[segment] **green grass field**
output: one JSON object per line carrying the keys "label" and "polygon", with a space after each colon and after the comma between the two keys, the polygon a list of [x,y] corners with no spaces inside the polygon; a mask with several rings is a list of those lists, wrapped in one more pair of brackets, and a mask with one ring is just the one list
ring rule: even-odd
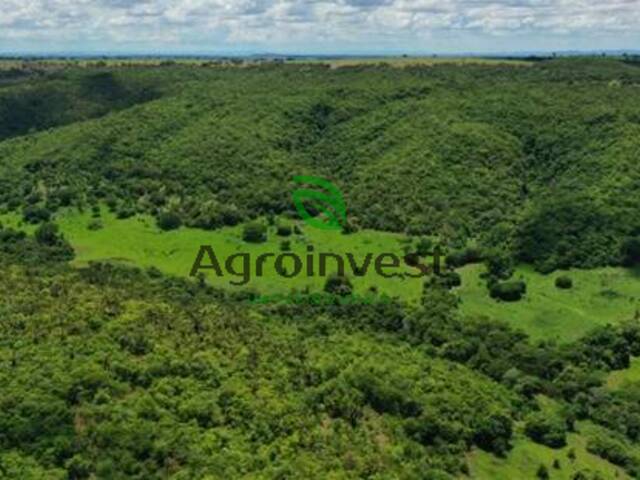
{"label": "green grass field", "polygon": [[[209,271],[207,278],[212,285],[232,289],[252,288],[264,294],[283,293],[309,288],[313,291],[321,291],[325,279],[317,275],[317,255],[315,277],[303,275],[290,279],[284,278],[276,273],[272,260],[265,263],[264,277],[255,277],[254,262],[258,256],[265,253],[281,254],[280,243],[285,239],[277,236],[271,227],[267,243],[255,245],[244,242],[241,238],[242,227],[227,228],[210,232],[191,228],[162,232],[151,217],[141,216],[120,220],[106,210],[102,214],[103,229],[95,231],[89,230],[90,212],[68,211],[55,219],[76,251],[76,266],[95,260],[110,260],[146,267],[154,266],[169,274],[188,276],[201,245],[211,245],[221,264],[230,255],[248,252],[252,257],[251,280],[245,287],[231,285],[231,281],[238,282],[241,278],[226,274],[221,278]],[[459,270],[464,280],[459,292],[463,314],[483,316],[506,321],[530,334],[534,339],[553,338],[563,341],[577,339],[595,326],[632,319],[640,307],[640,274],[636,271],[613,268],[565,271],[574,281],[574,288],[570,290],[556,289],[554,282],[559,273],[546,276],[533,271],[530,267],[522,266],[517,269],[515,278],[525,278],[529,291],[522,301],[515,303],[498,302],[489,297],[485,283],[480,277],[484,266],[472,265]],[[373,286],[380,293],[415,303],[420,299],[422,284],[420,278],[383,278],[375,273],[373,262],[378,254],[386,252],[402,255],[403,235],[365,230],[351,235],[303,227],[303,234],[289,237],[292,251],[304,260],[307,254],[307,245],[314,245],[315,253],[326,252],[341,254],[353,253],[359,264],[367,253],[375,254],[368,273],[364,278],[351,277],[357,294],[365,294]],[[16,214],[0,216],[4,225],[33,230],[31,226],[23,226]],[[329,260],[329,273],[334,264]],[[346,261],[347,274],[351,269]]]}
{"label": "green grass field", "polygon": [[[514,278],[524,278],[527,284],[527,295],[522,301],[515,303],[496,302],[488,296],[485,283],[480,277],[484,267],[477,265],[472,265],[462,269],[463,285],[459,292],[462,299],[462,309],[466,314],[485,316],[510,322],[514,326],[522,328],[534,338],[553,338],[565,340],[577,339],[595,326],[632,319],[640,307],[640,272],[618,268],[603,268],[591,270],[572,270],[568,272],[559,272],[549,275],[542,275],[525,266],[518,267]],[[574,280],[574,287],[570,290],[561,290],[555,287],[555,280],[558,276],[567,274]]]}
{"label": "green grass field", "polygon": [[[246,286],[263,293],[287,293],[294,289],[302,290],[306,287],[316,290],[322,289],[325,279],[317,275],[318,268],[316,255],[316,274],[313,278],[303,274],[291,279],[285,278],[276,273],[272,259],[265,263],[264,277],[256,277],[253,265],[259,255],[267,253],[281,254],[280,243],[285,239],[276,235],[273,228],[269,231],[268,242],[261,244],[248,244],[241,239],[242,227],[227,228],[211,232],[187,228],[166,232],[160,231],[152,218],[141,216],[120,220],[105,212],[102,217],[104,228],[93,232],[86,227],[92,219],[89,213],[68,212],[57,219],[62,231],[75,248],[77,256],[74,264],[81,265],[93,260],[111,260],[125,262],[145,267],[155,266],[166,273],[188,277],[201,245],[210,245],[221,264],[231,255],[239,253],[250,253],[252,261],[251,282]],[[350,275],[357,293],[364,294],[371,287],[376,287],[379,292],[411,302],[418,302],[422,286],[420,280],[386,279],[376,275],[374,268],[375,256],[383,252],[402,254],[401,235],[369,231],[362,231],[352,235],[344,235],[338,232],[320,230],[302,227],[304,235],[293,235],[287,239],[291,242],[291,251],[304,260],[307,254],[307,245],[313,245],[316,254],[321,252],[336,253],[343,256],[347,253],[353,253],[358,263],[362,262],[366,254],[373,253],[374,257],[367,275],[361,279]],[[238,282],[241,278],[226,274],[223,278],[209,271],[207,278],[212,285],[232,289],[239,289],[244,287],[231,285],[231,281]],[[335,264],[332,259],[328,263],[328,272],[332,273]],[[346,261],[346,270],[350,272],[350,266]]]}

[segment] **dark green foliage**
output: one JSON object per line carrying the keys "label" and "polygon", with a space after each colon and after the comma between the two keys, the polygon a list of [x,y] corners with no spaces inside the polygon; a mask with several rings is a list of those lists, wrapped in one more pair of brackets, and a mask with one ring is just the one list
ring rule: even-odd
{"label": "dark green foliage", "polygon": [[518,234],[519,244],[519,258],[524,261],[533,263],[540,272],[547,273],[560,268],[564,269],[574,266],[590,268],[600,265],[615,264],[618,260],[620,239],[628,227],[617,220],[615,212],[603,205],[597,203],[589,197],[572,194],[558,195],[541,202],[527,217],[523,223]]}
{"label": "dark green foliage", "polygon": [[560,289],[564,289],[565,290],[573,288],[573,282],[571,278],[567,276],[561,276],[555,279],[555,286]]}
{"label": "dark green foliage", "polygon": [[336,274],[332,274],[332,275],[328,277],[325,283],[324,290],[325,292],[342,296],[346,296],[351,294],[353,290],[353,287],[349,279],[345,276],[341,276]]}
{"label": "dark green foliage", "polygon": [[622,249],[623,263],[627,266],[635,266],[640,264],[640,237],[632,237],[634,238],[629,238],[623,243]]}
{"label": "dark green foliage", "polygon": [[266,226],[261,223],[255,222],[246,224],[243,228],[242,236],[243,240],[249,243],[264,243],[267,239],[267,230]]}
{"label": "dark green foliage", "polygon": [[484,260],[484,256],[480,249],[474,248],[468,248],[461,250],[450,253],[446,257],[446,264],[453,268],[459,268],[469,264],[472,264],[482,262]]}
{"label": "dark green foliage", "polygon": [[508,252],[494,250],[486,254],[485,259],[488,276],[498,279],[505,280],[509,278],[513,275],[514,267],[513,261]]}
{"label": "dark green foliage", "polygon": [[526,282],[518,280],[520,281],[497,282],[490,287],[490,295],[492,298],[508,302],[515,302],[521,300],[526,293]]}
{"label": "dark green foliage", "polygon": [[51,218],[51,212],[47,208],[34,206],[29,206],[24,209],[23,214],[24,220],[28,222],[33,224],[37,223],[46,222]]}
{"label": "dark green foliage", "polygon": [[182,221],[179,215],[174,212],[162,212],[158,217],[157,222],[159,228],[166,231],[178,229],[182,225]]}
{"label": "dark green foliage", "polygon": [[536,477],[541,480],[549,480],[550,477],[548,469],[545,465],[540,465],[537,470],[536,473]]}
{"label": "dark green foliage", "polygon": [[292,227],[291,227],[287,225],[278,225],[277,230],[277,234],[278,236],[287,237],[291,236],[293,232]]}
{"label": "dark green foliage", "polygon": [[552,448],[563,448],[566,444],[566,435],[567,431],[565,423],[562,419],[554,417],[546,412],[539,412],[530,415],[526,420],[525,427],[525,434],[534,441]]}
{"label": "dark green foliage", "polygon": [[59,227],[53,223],[47,222],[39,226],[35,232],[35,239],[39,244],[51,247],[58,245],[63,241],[62,237],[59,234]]}

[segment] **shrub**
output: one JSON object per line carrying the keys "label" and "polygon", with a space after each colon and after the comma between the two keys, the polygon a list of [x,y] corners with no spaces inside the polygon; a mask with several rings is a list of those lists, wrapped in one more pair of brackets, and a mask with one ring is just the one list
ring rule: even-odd
{"label": "shrub", "polygon": [[266,242],[267,238],[267,228],[263,224],[256,222],[252,222],[244,225],[242,236],[243,240],[249,243],[261,243]]}
{"label": "shrub", "polygon": [[492,452],[498,455],[505,455],[510,448],[509,444],[513,431],[513,423],[510,417],[497,414],[484,417],[479,420],[474,436],[474,441],[477,446],[487,451]]}
{"label": "shrub", "polygon": [[23,214],[24,220],[32,224],[36,223],[47,222],[51,217],[51,213],[48,209],[40,207],[33,206],[29,206],[24,209]]}
{"label": "shrub", "polygon": [[446,256],[446,265],[453,268],[459,268],[469,264],[478,263],[483,261],[483,257],[482,253],[479,249],[475,248],[467,248],[467,249],[456,251],[451,253]]}
{"label": "shrub", "polygon": [[324,288],[325,292],[342,296],[350,295],[353,291],[353,287],[350,281],[347,277],[334,274],[327,278]]}
{"label": "shrub", "polygon": [[490,287],[490,295],[492,298],[510,302],[515,302],[520,300],[526,293],[526,283],[523,281],[509,281],[507,282],[497,282]]}
{"label": "shrub", "polygon": [[163,212],[158,216],[157,223],[159,228],[165,231],[174,230],[179,228],[182,224],[180,216],[173,212]]}
{"label": "shrub", "polygon": [[555,286],[560,289],[570,289],[573,287],[573,283],[572,279],[566,276],[560,276],[562,277],[558,277],[555,281]]}
{"label": "shrub", "polygon": [[292,235],[293,231],[291,227],[286,225],[279,225],[277,228],[277,235],[283,237],[288,237]]}
{"label": "shrub", "polygon": [[566,424],[563,420],[557,417],[549,415],[543,412],[536,412],[527,418],[525,424],[525,434],[534,441],[543,445],[553,448],[563,448],[566,444],[566,432],[567,434]]}

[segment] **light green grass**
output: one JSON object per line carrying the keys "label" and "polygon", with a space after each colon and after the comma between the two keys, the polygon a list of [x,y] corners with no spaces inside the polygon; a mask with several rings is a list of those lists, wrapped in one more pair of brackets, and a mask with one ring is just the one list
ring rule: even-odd
{"label": "light green grass", "polygon": [[[365,294],[370,287],[377,287],[379,292],[413,302],[419,301],[423,282],[418,279],[404,280],[400,278],[387,279],[375,274],[374,263],[376,255],[384,252],[402,255],[401,235],[371,231],[362,231],[349,236],[338,232],[306,228],[302,224],[303,234],[289,237],[292,251],[305,261],[309,244],[315,247],[315,276],[309,277],[303,273],[292,279],[284,278],[276,273],[272,259],[266,262],[263,277],[257,278],[253,266],[257,257],[265,253],[281,254],[280,243],[284,238],[276,236],[274,229],[270,229],[268,242],[261,244],[248,244],[241,239],[242,227],[226,228],[210,232],[187,228],[166,232],[160,231],[151,217],[139,216],[120,221],[105,211],[102,216],[104,228],[95,232],[86,228],[92,219],[89,213],[80,214],[72,211],[58,216],[56,220],[64,234],[76,251],[75,265],[81,265],[93,260],[111,260],[125,262],[145,267],[154,266],[166,273],[188,277],[201,245],[211,245],[222,267],[225,259],[236,253],[250,253],[252,260],[252,279],[246,287],[233,286],[229,283],[241,279],[227,274],[222,278],[209,271],[206,278],[212,285],[231,289],[252,288],[262,293],[286,293],[294,289],[303,290],[306,286],[315,291],[323,289],[325,279],[318,275],[318,252],[336,253],[343,256],[347,253],[353,253],[359,265],[367,253],[375,254],[367,275],[361,279],[349,274],[357,293]],[[328,274],[335,270],[333,261],[329,260]],[[347,274],[351,268],[345,258]],[[402,270],[416,273],[406,267]]]}
{"label": "light green grass", "polygon": [[[636,271],[619,268],[603,268],[591,270],[572,270],[568,272],[559,272],[549,275],[542,275],[525,266],[518,268],[513,278],[524,278],[527,284],[527,295],[522,301],[515,303],[497,302],[488,296],[485,281],[479,277],[485,268],[480,265],[472,265],[459,270],[464,280],[460,292],[463,312],[470,315],[485,316],[505,321],[528,332],[534,338],[553,338],[561,340],[569,340],[578,338],[596,326],[632,319],[640,305],[640,274]],[[573,278],[574,286],[571,290],[561,290],[555,287],[555,278],[565,274]]]}

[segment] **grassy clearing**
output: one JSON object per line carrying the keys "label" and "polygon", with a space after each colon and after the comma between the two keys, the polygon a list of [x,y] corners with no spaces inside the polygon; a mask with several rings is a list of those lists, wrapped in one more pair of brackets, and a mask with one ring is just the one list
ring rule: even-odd
{"label": "grassy clearing", "polygon": [[[357,293],[365,294],[370,287],[376,287],[380,293],[402,298],[410,302],[418,302],[423,284],[418,279],[404,280],[400,278],[386,279],[376,275],[374,268],[375,256],[383,252],[401,254],[401,235],[369,231],[364,231],[351,235],[344,235],[338,232],[309,229],[303,230],[303,235],[294,235],[288,238],[291,243],[291,251],[306,261],[307,245],[314,245],[316,276],[312,277],[303,274],[291,279],[284,278],[276,273],[272,259],[265,263],[264,277],[256,277],[254,266],[257,256],[267,253],[281,254],[280,245],[284,238],[276,236],[274,229],[270,229],[268,242],[256,245],[244,242],[241,238],[242,227],[227,228],[211,232],[187,228],[166,232],[160,231],[151,217],[139,216],[124,220],[117,220],[111,213],[103,212],[102,219],[104,228],[93,232],[87,228],[91,220],[90,213],[67,212],[57,218],[57,222],[77,253],[76,264],[81,265],[93,260],[109,260],[125,262],[145,267],[154,266],[167,273],[183,276],[188,276],[201,245],[211,245],[221,265],[232,254],[249,253],[252,259],[251,280],[245,288],[252,288],[264,293],[285,293],[295,289],[301,290],[307,287],[316,291],[324,287],[324,279],[317,275],[317,253],[322,252],[336,253],[342,256],[352,252],[360,265],[367,253],[374,253],[374,258],[366,276],[360,279],[350,275]],[[224,278],[211,273],[206,276],[212,285],[237,289],[244,288],[231,285],[231,281],[237,282],[241,279],[225,273]],[[332,273],[333,261],[328,261],[328,272]],[[351,267],[345,259],[347,272]],[[242,269],[239,260],[236,268]]]}
{"label": "grassy clearing", "polygon": [[[103,229],[94,231],[87,228],[92,219],[89,212],[68,211],[55,219],[77,252],[76,266],[95,260],[112,260],[147,267],[154,266],[166,273],[188,277],[200,245],[211,245],[220,262],[234,254],[248,252],[252,257],[251,281],[244,287],[230,285],[241,279],[227,274],[222,278],[211,273],[206,276],[212,285],[233,289],[251,288],[265,294],[282,293],[308,288],[315,292],[323,288],[324,279],[318,276],[316,255],[316,276],[309,278],[304,274],[289,280],[275,273],[272,260],[266,263],[264,277],[256,278],[253,264],[258,256],[265,253],[279,254],[282,239],[271,228],[268,242],[258,245],[248,244],[241,239],[241,227],[227,228],[210,232],[187,228],[162,233],[151,217],[139,216],[120,221],[106,211],[102,214]],[[463,313],[506,321],[526,331],[535,339],[552,338],[565,341],[579,338],[595,326],[633,318],[640,306],[640,273],[628,270],[611,268],[565,271],[574,281],[572,290],[558,290],[553,282],[560,273],[544,276],[525,266],[518,268],[514,278],[525,278],[528,286],[527,298],[517,303],[497,302],[489,297],[484,281],[479,277],[485,267],[479,265],[471,265],[460,270],[464,285],[458,290]],[[403,278],[385,279],[375,273],[373,262],[378,254],[385,252],[402,254],[402,235],[372,231],[363,231],[350,235],[302,227],[303,234],[290,237],[292,251],[305,261],[308,245],[314,245],[315,253],[328,252],[340,254],[353,253],[360,264],[367,253],[375,254],[368,273],[363,279],[351,277],[357,293],[364,294],[373,286],[381,293],[413,303],[419,302],[422,286],[421,279]],[[0,216],[0,220],[7,226],[31,230],[35,227],[21,225],[20,217],[14,214]]]}
{"label": "grassy clearing", "polygon": [[[568,439],[568,445],[561,449],[556,450],[535,443],[522,436],[517,437],[512,450],[507,457],[503,459],[479,450],[472,452],[469,456],[470,474],[469,478],[476,480],[496,480],[535,479],[538,468],[543,464],[547,467],[551,479],[558,480],[572,480],[578,471],[589,474],[587,478],[616,479],[627,479],[631,478],[621,469],[598,457],[587,452],[586,448],[587,438],[580,434],[569,434]],[[572,461],[568,455],[570,450],[574,450],[576,458]],[[553,468],[554,460],[558,460],[559,468]],[[600,476],[594,477],[597,472]]]}
{"label": "grassy clearing", "polygon": [[[559,272],[549,275],[542,275],[525,266],[518,268],[514,278],[524,278],[527,283],[527,294],[524,300],[517,303],[496,302],[488,296],[485,282],[479,277],[485,267],[478,265],[472,265],[462,269],[463,285],[459,292],[462,299],[462,309],[466,314],[485,316],[505,321],[525,330],[534,338],[554,338],[564,340],[577,339],[595,326],[632,319],[640,307],[640,272],[618,268],[605,268],[590,270],[572,270],[568,272]],[[561,290],[555,287],[555,278],[564,274],[568,275],[574,280],[574,287],[570,290]]]}

